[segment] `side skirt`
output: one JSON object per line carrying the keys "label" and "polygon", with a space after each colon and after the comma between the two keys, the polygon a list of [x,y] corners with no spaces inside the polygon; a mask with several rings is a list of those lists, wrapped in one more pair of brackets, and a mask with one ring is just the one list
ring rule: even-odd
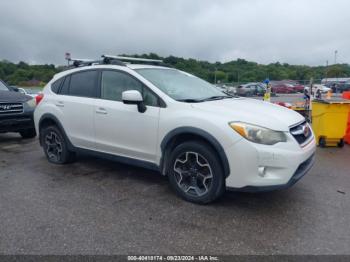
{"label": "side skirt", "polygon": [[87,149],[79,148],[74,148],[76,153],[80,153],[89,155],[104,159],[107,159],[112,161],[121,163],[129,165],[136,166],[160,172],[160,167],[157,165],[153,163],[145,161],[127,157],[109,154],[107,153],[95,151]]}

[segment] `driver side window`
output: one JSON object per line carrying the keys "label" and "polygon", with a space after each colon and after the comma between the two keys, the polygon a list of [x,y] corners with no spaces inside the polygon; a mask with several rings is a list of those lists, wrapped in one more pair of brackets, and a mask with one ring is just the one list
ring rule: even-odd
{"label": "driver side window", "polygon": [[125,73],[117,71],[106,70],[102,72],[101,87],[101,98],[108,100],[118,101],[122,102],[122,92],[129,90],[135,90],[139,91],[142,95],[144,100],[145,105],[152,106],[157,106],[159,105],[158,101],[158,97],[154,94],[146,87],[139,81],[135,79],[129,75]]}

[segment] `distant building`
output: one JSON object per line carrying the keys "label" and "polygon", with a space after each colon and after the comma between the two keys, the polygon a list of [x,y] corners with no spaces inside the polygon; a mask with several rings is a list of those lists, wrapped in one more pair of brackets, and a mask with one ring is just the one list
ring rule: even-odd
{"label": "distant building", "polygon": [[325,78],[321,80],[321,84],[325,85],[326,84],[343,84],[350,83],[350,78]]}

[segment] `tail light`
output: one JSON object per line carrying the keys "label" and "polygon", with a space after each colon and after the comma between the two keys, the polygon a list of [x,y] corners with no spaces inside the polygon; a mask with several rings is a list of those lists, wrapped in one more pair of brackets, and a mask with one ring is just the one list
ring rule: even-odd
{"label": "tail light", "polygon": [[44,97],[44,94],[43,93],[39,93],[35,98],[36,102],[36,106],[37,105],[41,102]]}

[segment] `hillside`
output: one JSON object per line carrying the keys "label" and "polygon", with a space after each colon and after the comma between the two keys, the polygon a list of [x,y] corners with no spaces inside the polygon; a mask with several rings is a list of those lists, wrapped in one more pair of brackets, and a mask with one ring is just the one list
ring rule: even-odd
{"label": "hillside", "polygon": [[[350,77],[350,64],[341,64],[333,65],[328,67],[324,66],[291,65],[286,63],[273,63],[264,65],[240,59],[224,63],[217,62],[213,63],[192,59],[186,59],[174,56],[164,57],[160,57],[155,54],[151,53],[142,55],[132,55],[135,57],[161,59],[170,66],[191,73],[208,81],[214,83],[216,77],[217,82],[226,83],[240,83],[254,81],[261,81],[267,78],[274,80],[291,79],[303,81],[311,78],[318,79],[329,77]],[[35,85],[43,85],[51,79],[54,74],[62,70],[63,66],[56,66],[52,64],[38,65],[30,65],[24,62],[20,62],[17,64],[6,61],[0,61],[0,78],[12,85],[26,86]]]}

